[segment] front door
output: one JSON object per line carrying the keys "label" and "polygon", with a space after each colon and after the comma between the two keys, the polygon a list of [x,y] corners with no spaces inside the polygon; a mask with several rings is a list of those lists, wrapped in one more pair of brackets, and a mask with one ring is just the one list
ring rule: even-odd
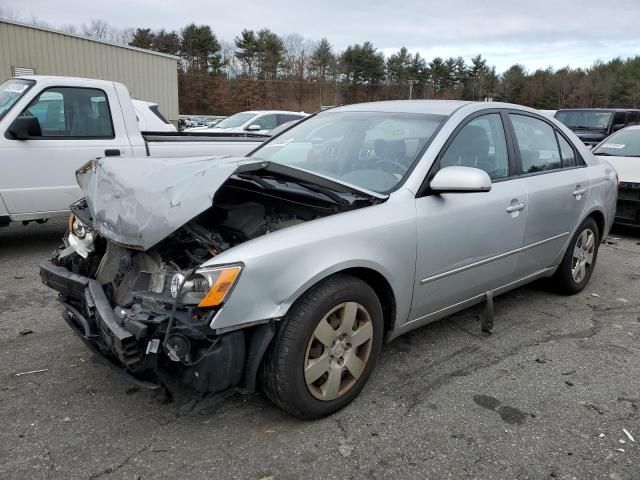
{"label": "front door", "polygon": [[119,105],[102,90],[77,87],[54,87],[43,90],[20,115],[37,117],[43,136],[27,140],[15,140],[2,135],[2,174],[0,178],[0,193],[10,214],[17,220],[48,212],[53,216],[68,209],[69,205],[82,196],[75,178],[75,170],[91,159],[108,155],[131,156],[131,148],[120,118],[116,118],[121,133],[117,136],[109,104]]}
{"label": "front door", "polygon": [[432,194],[416,199],[417,217],[417,256],[415,288],[410,320],[416,320],[465,301],[513,281],[521,277],[518,267],[519,251],[523,243],[527,217],[527,195],[523,181],[515,175],[512,147],[507,144],[502,114],[496,112],[475,117],[458,132],[437,161],[438,168],[455,165],[474,167],[487,171],[493,182],[490,192]]}

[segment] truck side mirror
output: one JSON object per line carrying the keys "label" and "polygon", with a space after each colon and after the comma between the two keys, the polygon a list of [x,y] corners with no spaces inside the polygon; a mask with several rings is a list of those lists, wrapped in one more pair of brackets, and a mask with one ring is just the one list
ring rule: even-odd
{"label": "truck side mirror", "polygon": [[42,137],[42,130],[38,118],[34,116],[18,116],[8,129],[6,133],[7,138],[18,140],[27,140],[36,137]]}

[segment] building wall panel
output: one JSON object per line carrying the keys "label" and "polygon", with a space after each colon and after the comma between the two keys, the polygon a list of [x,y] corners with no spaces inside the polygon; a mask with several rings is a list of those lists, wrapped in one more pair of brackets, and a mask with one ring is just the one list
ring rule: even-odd
{"label": "building wall panel", "polygon": [[54,31],[48,29],[0,20],[0,81],[12,76],[12,67],[32,67],[38,75],[59,75],[101,79],[117,81],[127,86],[133,98],[159,103],[162,112],[172,121],[178,121],[178,96],[177,57],[102,42]]}

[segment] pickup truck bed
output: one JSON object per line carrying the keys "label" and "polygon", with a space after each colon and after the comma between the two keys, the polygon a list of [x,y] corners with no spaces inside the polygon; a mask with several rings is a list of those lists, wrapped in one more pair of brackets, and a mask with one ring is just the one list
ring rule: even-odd
{"label": "pickup truck bed", "polygon": [[[202,155],[203,148],[209,147],[216,152],[216,155],[227,156],[244,156],[271,136],[267,135],[257,134],[208,133],[187,132],[142,132],[142,136],[145,141],[147,150],[147,156],[162,157],[184,155]],[[173,147],[178,143],[178,148]]]}

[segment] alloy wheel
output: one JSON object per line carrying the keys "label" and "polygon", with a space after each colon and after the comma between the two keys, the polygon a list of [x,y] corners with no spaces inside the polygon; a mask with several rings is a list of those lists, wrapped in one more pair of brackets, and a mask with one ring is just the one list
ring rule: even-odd
{"label": "alloy wheel", "polygon": [[588,269],[592,269],[593,260],[595,249],[595,237],[594,233],[591,229],[587,228],[581,234],[576,242],[573,253],[572,258],[571,272],[574,280],[577,283],[581,283],[586,277]]}
{"label": "alloy wheel", "polygon": [[316,327],[307,345],[304,368],[305,381],[310,392],[315,398],[325,401],[333,400],[340,397],[349,391],[361,376],[368,362],[373,343],[373,325],[369,312],[361,304],[354,302],[347,302],[338,305],[331,309],[320,321]]}

